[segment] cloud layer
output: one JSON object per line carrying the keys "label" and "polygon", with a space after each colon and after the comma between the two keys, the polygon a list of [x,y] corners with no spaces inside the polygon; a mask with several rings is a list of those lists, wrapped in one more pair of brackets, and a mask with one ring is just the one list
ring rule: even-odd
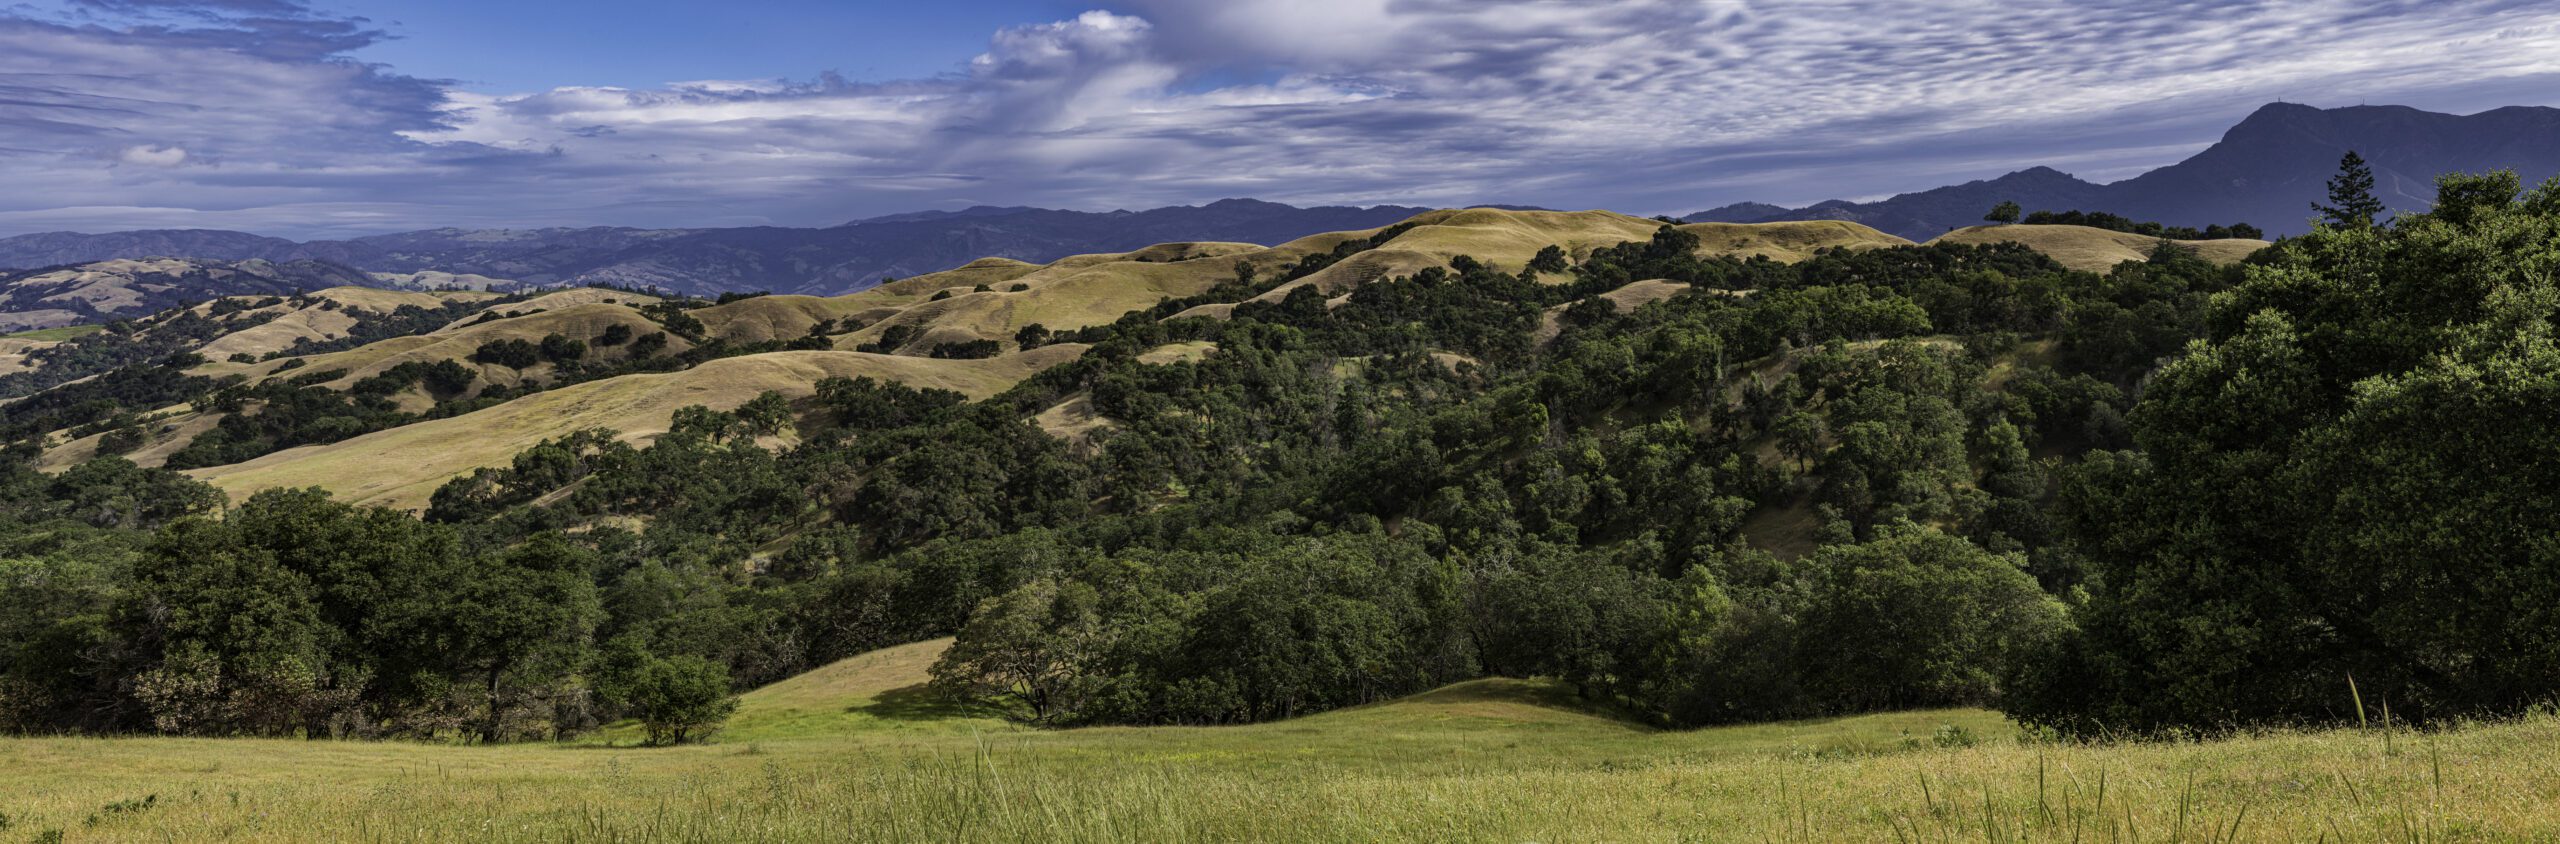
{"label": "cloud layer", "polygon": [[806,80],[688,81],[650,89],[568,88],[491,97],[348,58],[387,35],[365,20],[316,13],[297,0],[75,0],[69,13],[0,12],[0,232],[200,225],[313,236],[435,226],[825,224],[868,214],[977,203],[1127,208],[1244,195],[1285,201],[1533,204],[1678,212],[1745,199],[1787,202],[1878,195],[2048,163],[2098,179],[2126,176],[2192,152],[2254,106],[2279,98],[2329,105],[2391,101],[2446,110],[2547,103],[2560,77],[2560,9],[2536,0],[1916,3],[1840,0],[1130,0],[1066,20],[1007,26],[939,78],[861,83],[824,72]]}

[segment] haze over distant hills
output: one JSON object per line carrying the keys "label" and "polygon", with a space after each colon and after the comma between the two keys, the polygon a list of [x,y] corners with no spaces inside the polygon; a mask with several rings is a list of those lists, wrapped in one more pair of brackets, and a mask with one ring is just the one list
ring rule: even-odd
{"label": "haze over distant hills", "polygon": [[610,227],[525,230],[427,230],[344,240],[301,242],[231,231],[159,230],[103,234],[45,233],[0,239],[0,267],[39,268],[148,257],[179,257],[219,261],[328,261],[375,273],[443,272],[473,274],[536,284],[606,283],[655,287],[698,296],[743,290],[832,295],[864,289],[882,281],[945,270],[988,256],[1043,263],[1076,254],[1129,251],[1157,243],[1195,241],[1276,244],[1319,232],[1375,228],[1430,209],[1392,206],[1307,208],[1232,198],[1199,206],[1104,212],[986,207],[896,215],[813,229],[771,227],[661,230]]}
{"label": "haze over distant hills", "polygon": [[2328,109],[2278,102],[2264,107],[2227,132],[2219,143],[2185,160],[2118,183],[2094,184],[2047,167],[2033,167],[1996,178],[1901,195],[1869,204],[1834,200],[1795,210],[1747,202],[1690,215],[1692,222],[1743,222],[1832,219],[1857,222],[1907,238],[1924,239],[1979,222],[1993,205],[2014,200],[2028,210],[2104,211],[2136,219],[2188,226],[2248,222],[2276,235],[2307,232],[2313,202],[2326,199],[2326,186],[2345,150],[2357,150],[2374,168],[2377,195],[2394,211],[2425,210],[2433,200],[2435,177],[2443,173],[2515,169],[2532,185],[2560,173],[2560,108],[2508,107],[2466,116],[2435,113],[2402,106],[2362,106]]}

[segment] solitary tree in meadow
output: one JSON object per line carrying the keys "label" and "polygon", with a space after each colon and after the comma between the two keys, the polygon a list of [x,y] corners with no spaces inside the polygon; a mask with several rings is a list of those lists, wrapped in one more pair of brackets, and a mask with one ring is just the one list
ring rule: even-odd
{"label": "solitary tree in meadow", "polygon": [[2004,225],[2017,223],[2023,215],[2023,210],[2020,205],[2013,201],[2003,201],[1983,218],[1988,222]]}

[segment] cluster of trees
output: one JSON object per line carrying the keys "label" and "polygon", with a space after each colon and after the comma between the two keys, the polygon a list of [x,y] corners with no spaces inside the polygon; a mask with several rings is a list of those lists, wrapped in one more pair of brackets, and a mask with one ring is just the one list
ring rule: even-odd
{"label": "cluster of trees", "polygon": [[[696,739],[741,688],[884,645],[955,634],[935,685],[1045,723],[1233,723],[1291,717],[1493,674],[1555,676],[1596,702],[1671,726],[1936,705],[1995,705],[2054,730],[2151,732],[2354,719],[2348,685],[2416,720],[2512,712],[2560,693],[2551,535],[2560,325],[2560,184],[2530,191],[2506,175],[2445,179],[2436,210],[2383,225],[2353,214],[2228,268],[2170,246],[2104,274],[2072,272],[2023,247],[1941,245],[1822,253],[1798,264],[1705,257],[1679,228],[1574,259],[1551,249],[1515,273],[1471,260],[1362,286],[1337,308],[1302,293],[1216,319],[1165,319],[1197,302],[1171,301],[1111,324],[1024,339],[1091,343],[1090,352],[986,401],[866,379],[829,379],[799,402],[769,393],[731,412],[689,407],[647,448],[603,430],[571,433],[439,490],[426,520],[340,506],[313,492],[268,492],[213,520],[221,499],[181,477],[107,458],[50,479],[13,462],[0,479],[0,642],[0,715],[21,728],[516,738],[570,733],[616,717],[646,718],[661,741]],[[1218,294],[1240,301],[1376,244],[1358,242],[1270,277],[1246,263]],[[1072,443],[1042,431],[1036,417],[1072,401],[1109,420]],[[1688,292],[1627,312],[1602,296],[1638,278],[1684,281]],[[97,408],[42,396],[0,410],[62,421]],[[1214,343],[1206,357],[1149,365],[1146,352],[1169,343]],[[98,390],[182,392],[206,387],[122,375]]]}
{"label": "cluster of trees", "polygon": [[549,533],[494,547],[460,531],[395,512],[338,505],[318,490],[270,491],[225,512],[220,492],[171,472],[105,458],[48,480],[13,465],[0,488],[0,608],[0,723],[19,729],[158,732],[197,735],[466,737],[486,741],[562,736],[624,716],[641,717],[665,741],[697,737],[727,711],[728,673],[691,652],[662,653],[640,615],[616,607],[635,596],[621,582],[631,561]]}
{"label": "cluster of trees", "polygon": [[2155,375],[2130,419],[2135,449],[2093,455],[2061,490],[2068,527],[2085,547],[2093,586],[2070,641],[2019,713],[2061,727],[2151,729],[2238,722],[2355,719],[2356,697],[2416,721],[2507,711],[2550,700],[2560,673],[2560,649],[2552,646],[2560,579],[2552,554],[2555,398],[2560,398],[2560,351],[2552,343],[2560,289],[2547,268],[2560,259],[2560,182],[2526,193],[2512,173],[2444,178],[2434,210],[2376,227],[2350,172],[2337,224],[2277,248],[2244,283],[2214,303],[2198,343]]}
{"label": "cluster of trees", "polygon": [[2264,239],[2265,231],[2247,223],[2211,224],[2202,229],[2135,220],[2110,213],[2073,210],[2060,212],[2038,211],[2027,213],[2014,201],[2003,201],[1984,217],[1984,221],[1999,224],[2061,225],[2082,226],[2170,239],[2185,240]]}

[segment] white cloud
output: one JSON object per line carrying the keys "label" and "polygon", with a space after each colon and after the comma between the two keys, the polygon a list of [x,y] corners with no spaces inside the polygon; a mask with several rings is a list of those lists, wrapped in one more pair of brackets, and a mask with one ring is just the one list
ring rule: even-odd
{"label": "white cloud", "polygon": [[187,150],[179,147],[164,147],[141,145],[126,148],[119,156],[120,160],[128,164],[153,167],[174,167],[184,164],[188,158]]}

